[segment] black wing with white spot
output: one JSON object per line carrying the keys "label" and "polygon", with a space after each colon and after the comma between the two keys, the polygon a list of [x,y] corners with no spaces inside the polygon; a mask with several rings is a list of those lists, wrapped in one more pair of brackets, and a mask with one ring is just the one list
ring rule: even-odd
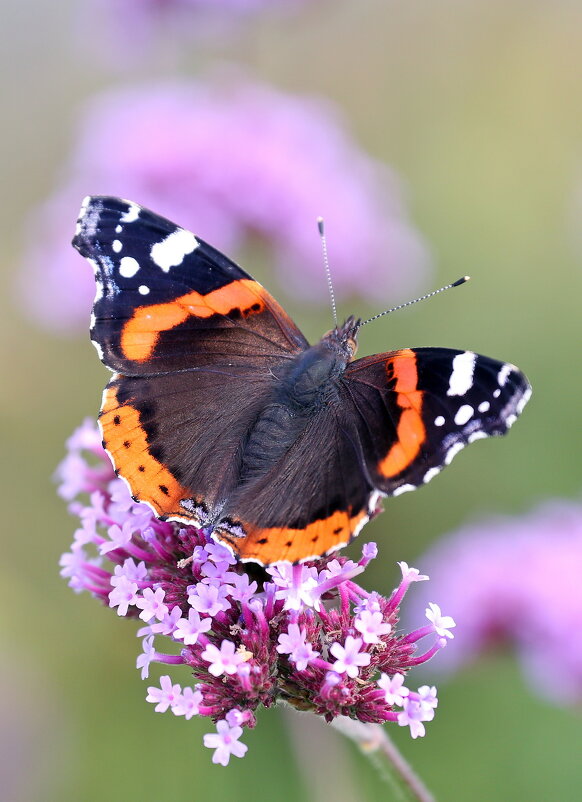
{"label": "black wing with white spot", "polygon": [[149,504],[158,515],[201,525],[212,518],[238,482],[243,444],[256,419],[275,394],[277,377],[308,343],[274,299],[241,268],[189,232],[131,202],[111,197],[89,197],[83,203],[73,244],[94,267],[97,289],[90,334],[106,365],[116,373],[104,392],[100,418],[103,441],[117,472],[129,484],[133,497]]}
{"label": "black wing with white spot", "polygon": [[350,364],[345,372],[344,389],[346,402],[352,404],[358,423],[358,430],[363,460],[373,485],[386,495],[397,495],[426,483],[442,470],[464,446],[480,438],[505,434],[524,408],[531,394],[531,388],[525,376],[513,365],[470,352],[439,348],[416,348],[363,358]]}
{"label": "black wing with white spot", "polygon": [[305,338],[280,306],[261,286],[232,261],[188,231],[134,203],[116,197],[86,197],[81,209],[73,245],[94,267],[97,288],[91,328],[91,337],[106,365],[112,370],[128,375],[148,375],[188,369],[206,364],[255,365],[256,371],[297,353],[307,346]]}

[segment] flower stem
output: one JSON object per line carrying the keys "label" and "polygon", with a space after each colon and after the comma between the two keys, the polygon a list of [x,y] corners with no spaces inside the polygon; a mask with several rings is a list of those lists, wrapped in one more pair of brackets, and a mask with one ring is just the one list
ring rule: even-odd
{"label": "flower stem", "polygon": [[[333,720],[332,726],[359,746],[361,751],[373,761],[380,770],[381,775],[388,780],[410,799],[420,802],[435,802],[433,796],[396,747],[382,726],[378,724],[367,724],[342,716]],[[378,761],[380,755],[384,757],[384,761]]]}

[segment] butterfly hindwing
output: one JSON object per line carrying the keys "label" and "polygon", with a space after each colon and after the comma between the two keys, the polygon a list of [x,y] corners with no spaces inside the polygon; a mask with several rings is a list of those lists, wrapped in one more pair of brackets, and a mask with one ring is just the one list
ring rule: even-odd
{"label": "butterfly hindwing", "polygon": [[222,501],[236,484],[240,470],[242,444],[249,430],[274,391],[272,374],[255,375],[235,366],[137,377],[116,376],[106,388],[99,420],[105,447],[111,456],[118,474],[128,482],[134,498],[149,503],[157,515],[200,525],[216,515]]}
{"label": "butterfly hindwing", "polygon": [[504,434],[522,411],[531,393],[527,379],[515,366],[467,351],[439,348],[415,348],[367,357],[351,363],[345,372],[345,381],[359,424],[359,434],[369,471],[375,485],[383,494],[394,495],[413,489],[429,481],[467,444],[481,438]]}

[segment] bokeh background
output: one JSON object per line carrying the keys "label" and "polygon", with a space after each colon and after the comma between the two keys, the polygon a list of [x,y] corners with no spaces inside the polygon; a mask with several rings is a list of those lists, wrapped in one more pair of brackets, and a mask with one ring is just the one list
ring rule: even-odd
{"label": "bokeh background", "polygon": [[[426,245],[432,265],[417,280],[422,292],[469,272],[474,280],[461,289],[376,322],[361,333],[361,354],[410,345],[440,345],[472,349],[519,364],[533,382],[534,398],[507,439],[483,442],[460,455],[450,469],[421,491],[395,499],[361,537],[378,541],[382,556],[366,571],[367,586],[388,593],[398,579],[397,559],[423,568],[422,553],[441,536],[480,516],[495,513],[525,514],[546,498],[579,498],[581,437],[580,315],[582,282],[582,4],[566,0],[415,0],[312,0],[288,4],[287,12],[260,9],[233,24],[230,3],[216,3],[219,19],[184,14],[179,25],[145,31],[131,22],[139,3],[88,0],[22,3],[4,0],[0,68],[3,102],[0,350],[3,358],[1,393],[3,524],[1,565],[0,762],[2,797],[8,800],[256,800],[385,800],[391,796],[367,761],[320,723],[263,710],[256,731],[245,734],[249,754],[225,768],[213,766],[200,740],[209,723],[154,714],[133,663],[139,650],[132,623],[118,618],[85,594],[76,597],[58,574],[58,556],[69,547],[74,524],[50,479],[72,430],[85,416],[95,416],[106,375],[82,327],[59,333],[31,318],[39,297],[49,307],[60,290],[43,283],[28,262],[31,248],[54,260],[54,236],[69,239],[66,219],[49,231],[38,224],[35,210],[76,172],[70,161],[83,108],[97,91],[179,77],[197,79],[216,63],[242,64],[257,79],[289,94],[323,96],[338,105],[356,148],[391,167],[401,181],[409,223]],[[511,648],[496,648],[439,685],[441,704],[424,740],[412,741],[407,732],[392,726],[393,737],[440,800],[578,800],[582,784],[580,696],[557,705],[540,696],[526,680]],[[233,253],[277,295],[312,340],[329,327],[328,303],[311,304],[296,296],[271,268],[269,247],[250,238]],[[341,299],[340,312],[370,315],[400,299],[366,289]],[[514,582],[520,582],[519,554],[511,569]],[[559,576],[548,574],[546,581],[561,593]],[[341,240],[345,233],[329,227],[329,238]],[[304,220],[305,229],[316,237],[312,218]]]}

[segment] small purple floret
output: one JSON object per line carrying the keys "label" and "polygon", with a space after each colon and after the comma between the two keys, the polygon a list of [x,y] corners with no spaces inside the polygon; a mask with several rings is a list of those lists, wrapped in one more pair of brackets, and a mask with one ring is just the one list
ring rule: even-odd
{"label": "small purple floret", "polygon": [[161,689],[154,686],[148,687],[148,694],[146,701],[156,704],[155,712],[164,712],[169,708],[174,706],[181,695],[181,688],[179,684],[172,684],[170,677],[166,675],[161,677],[160,681]]}
{"label": "small purple floret", "polygon": [[217,730],[217,734],[206,734],[204,737],[204,746],[215,750],[212,761],[224,766],[228,765],[231,754],[237,757],[243,757],[249,747],[239,742],[243,729],[239,726],[230,726],[227,720],[219,720],[216,725]]}
{"label": "small purple floret", "polygon": [[372,656],[368,653],[360,651],[363,646],[363,642],[362,638],[355,638],[347,635],[344,646],[336,642],[330,648],[330,653],[337,659],[333,665],[333,670],[338,674],[346,674],[353,679],[358,676],[360,667],[368,666]]}

